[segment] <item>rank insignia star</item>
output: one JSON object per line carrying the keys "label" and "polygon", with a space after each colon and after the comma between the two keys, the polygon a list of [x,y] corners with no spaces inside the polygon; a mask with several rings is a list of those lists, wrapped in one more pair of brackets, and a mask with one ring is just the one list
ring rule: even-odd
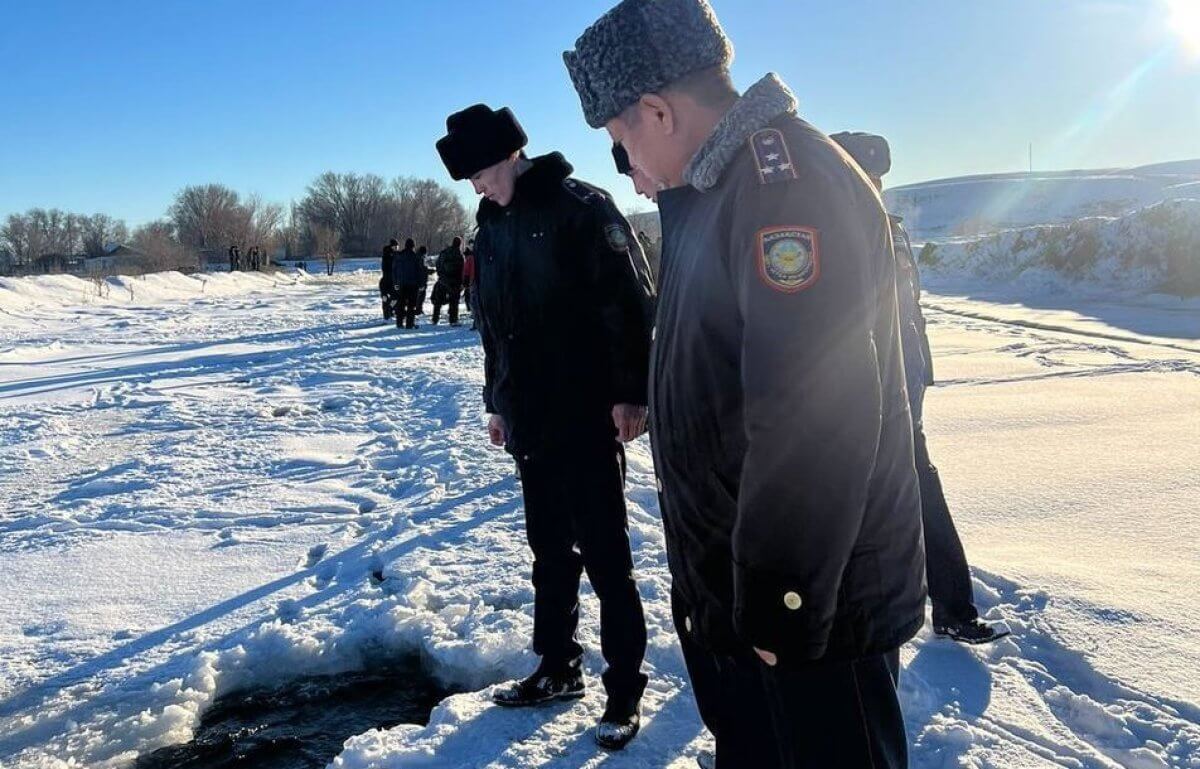
{"label": "rank insignia star", "polygon": [[766,184],[797,179],[798,175],[793,166],[789,150],[782,134],[778,129],[768,128],[755,132],[749,140],[755,155],[755,159],[761,182]]}

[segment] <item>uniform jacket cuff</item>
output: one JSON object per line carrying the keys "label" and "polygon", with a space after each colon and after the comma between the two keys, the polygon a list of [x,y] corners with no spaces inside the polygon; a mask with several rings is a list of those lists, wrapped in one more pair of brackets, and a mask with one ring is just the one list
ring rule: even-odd
{"label": "uniform jacket cuff", "polygon": [[782,660],[815,660],[825,655],[832,623],[820,618],[825,613],[805,592],[799,581],[782,574],[753,568],[734,562],[734,627],[740,638],[754,647],[775,653]]}

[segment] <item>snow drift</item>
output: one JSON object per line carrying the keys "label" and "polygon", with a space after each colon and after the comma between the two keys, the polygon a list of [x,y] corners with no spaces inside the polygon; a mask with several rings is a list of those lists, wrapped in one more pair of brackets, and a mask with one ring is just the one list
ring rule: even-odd
{"label": "snow drift", "polygon": [[1126,290],[1157,291],[1184,296],[1200,295],[1200,200],[1183,199],[1159,203],[1119,217],[1088,217],[1065,224],[1026,227],[975,238],[926,243],[918,256],[924,270],[940,277],[981,278],[989,281],[1025,283],[1031,287],[1083,283]]}
{"label": "snow drift", "polygon": [[209,296],[226,296],[250,291],[272,289],[284,285],[294,285],[308,278],[305,273],[288,273],[223,272],[188,275],[174,271],[134,276],[114,276],[102,279],[91,279],[61,274],[0,278],[0,312],[12,314],[43,307],[68,307],[82,305],[113,305],[150,304]]}
{"label": "snow drift", "polygon": [[889,211],[904,217],[910,232],[920,240],[970,236],[1040,224],[1056,224],[1093,216],[1118,216],[1167,200],[1200,197],[1200,161],[1183,161],[1125,170],[1109,170],[981,175],[938,180],[897,187],[888,190],[883,194]]}

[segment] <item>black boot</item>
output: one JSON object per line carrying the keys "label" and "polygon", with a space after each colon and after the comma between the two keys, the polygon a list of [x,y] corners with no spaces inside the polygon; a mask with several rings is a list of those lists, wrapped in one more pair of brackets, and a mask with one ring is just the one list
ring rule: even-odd
{"label": "black boot", "polygon": [[605,684],[609,695],[605,711],[595,733],[596,742],[601,747],[608,750],[619,750],[625,747],[640,731],[640,704],[648,679],[644,674],[639,673],[632,677],[626,675],[618,677],[611,668],[605,674]]}
{"label": "black boot", "polygon": [[974,645],[990,643],[1012,634],[1011,630],[1002,623],[992,624],[976,618],[968,621],[948,624],[935,624],[934,630],[937,635],[946,636],[955,641]]}
{"label": "black boot", "polygon": [[631,712],[614,711],[609,705],[596,729],[595,738],[598,745],[607,750],[621,750],[637,735],[640,729],[640,707]]}
{"label": "black boot", "polygon": [[530,676],[525,679],[494,691],[493,700],[495,704],[506,707],[525,707],[541,705],[560,699],[575,699],[583,697],[585,693],[584,679],[578,662],[564,667],[552,668],[544,663]]}

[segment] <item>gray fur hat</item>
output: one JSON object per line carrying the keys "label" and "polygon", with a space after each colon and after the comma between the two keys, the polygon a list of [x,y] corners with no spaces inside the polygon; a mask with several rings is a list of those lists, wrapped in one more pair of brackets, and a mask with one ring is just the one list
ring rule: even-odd
{"label": "gray fur hat", "polygon": [[576,42],[573,50],[564,52],[563,58],[581,102],[586,121],[594,128],[602,127],[645,94],[656,92],[685,76],[702,69],[729,65],[733,57],[733,48],[707,0],[623,0],[587,29]]}

